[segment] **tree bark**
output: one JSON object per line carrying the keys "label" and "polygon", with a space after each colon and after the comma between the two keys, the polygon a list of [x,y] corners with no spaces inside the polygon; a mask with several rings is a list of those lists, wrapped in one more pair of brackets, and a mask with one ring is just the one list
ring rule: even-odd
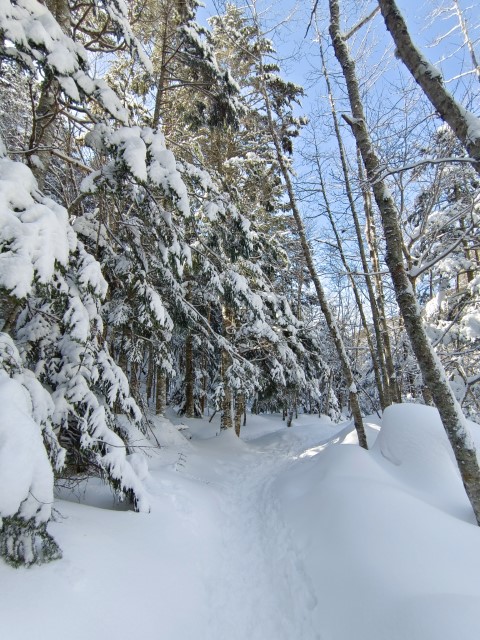
{"label": "tree bark", "polygon": [[154,114],[152,120],[152,127],[155,131],[159,125],[162,112],[163,95],[167,84],[167,55],[168,33],[170,25],[170,11],[167,9],[164,13],[164,21],[162,33],[162,37],[160,61],[160,74],[157,82],[155,99]]}
{"label": "tree bark", "polygon": [[[320,51],[322,63],[322,68],[327,88],[331,112],[345,183],[346,192],[355,229],[359,251],[372,317],[372,321],[377,348],[377,354],[373,353],[369,329],[365,325],[365,330],[368,337],[377,386],[382,410],[392,403],[391,384],[386,365],[382,332],[380,327],[379,312],[371,278],[369,266],[367,259],[355,201],[350,183],[349,170],[337,114],[336,106],[324,57],[323,48],[320,43]],[[352,286],[356,285],[352,281]],[[381,372],[381,380],[379,375]]]}
{"label": "tree bark", "polygon": [[194,367],[192,335],[190,331],[187,335],[185,345],[185,403],[183,413],[188,418],[193,418],[195,415],[194,390]]}
{"label": "tree bark", "polygon": [[429,389],[440,415],[459,467],[463,482],[474,511],[478,525],[480,525],[480,472],[474,448],[463,413],[446,379],[444,370],[429,341],[422,322],[416,297],[403,262],[402,235],[396,206],[387,185],[379,178],[380,161],[375,151],[366,125],[366,121],[356,76],[355,64],[349,53],[345,40],[341,33],[338,0],[329,0],[330,12],[330,32],[336,56],[341,66],[346,83],[349,100],[353,118],[347,118],[359,148],[382,220],[386,245],[386,262],[391,274],[397,301],[411,343],[425,382]]}
{"label": "tree bark", "polygon": [[155,398],[156,403],[156,414],[163,416],[165,415],[166,405],[166,377],[164,372],[157,366]]}
{"label": "tree bark", "polygon": [[129,382],[131,394],[135,399],[139,399],[139,375],[141,368],[138,363],[133,359],[130,364],[130,378]]}
{"label": "tree bark", "polygon": [[478,81],[480,82],[480,65],[475,53],[474,44],[469,34],[466,21],[462,11],[459,4],[458,0],[453,0],[453,6],[458,19],[458,21],[462,34],[464,38],[464,42],[467,46],[470,56],[472,63],[473,68]]}
{"label": "tree bark", "polygon": [[[45,190],[45,183],[51,161],[51,149],[54,145],[56,128],[55,122],[58,111],[58,98],[60,87],[58,80],[52,75],[48,74],[43,83],[39,99],[34,112],[33,127],[31,135],[27,160],[41,191]],[[64,32],[69,35],[71,19],[69,4],[66,0],[46,0],[45,4]],[[33,156],[37,157],[35,161],[31,160]]]}
{"label": "tree bark", "polygon": [[[221,371],[223,386],[223,392],[221,422],[221,430],[231,429],[233,425],[232,410],[232,402],[233,398],[231,388],[228,381],[227,375],[227,371],[232,362],[229,352],[223,347],[221,357]],[[222,309],[224,329],[226,336],[233,326],[233,317],[231,311],[227,306]]]}
{"label": "tree bark", "polygon": [[442,119],[449,125],[474,161],[473,166],[480,175],[480,119],[460,105],[446,89],[441,75],[437,69],[428,62],[415,46],[410,36],[405,21],[394,0],[377,0],[387,28],[396,44],[397,54],[421,88]]}
{"label": "tree bark", "polygon": [[226,377],[226,372],[232,362],[229,354],[224,348],[222,351],[221,362],[223,383],[224,395],[222,401],[221,430],[225,430],[230,428],[233,426],[232,419],[232,393]]}
{"label": "tree bark", "polygon": [[244,417],[245,409],[245,394],[241,392],[236,395],[235,416],[234,424],[235,428],[235,432],[238,437],[240,434],[242,419]]}
{"label": "tree bark", "polygon": [[146,393],[147,407],[152,397],[152,394],[154,378],[154,371],[155,367],[153,357],[153,348],[150,342],[148,346],[145,350],[145,354],[147,359],[147,368],[146,389]]}
{"label": "tree bark", "polygon": [[350,282],[366,338],[368,347],[372,361],[373,370],[379,396],[380,403],[382,410],[392,402],[386,403],[384,392],[384,386],[381,373],[381,365],[377,354],[381,347],[377,342],[377,352],[374,346],[369,328],[360,294],[354,277],[351,271],[343,249],[343,243],[334,221],[322,176],[321,168],[317,161],[317,167],[321,190],[325,204],[327,215],[335,237],[340,257]]}
{"label": "tree bark", "polygon": [[401,393],[395,369],[389,331],[386,316],[384,300],[384,293],[378,249],[375,224],[371,203],[371,194],[369,186],[365,184],[361,154],[357,147],[357,156],[360,181],[362,185],[362,194],[364,202],[364,210],[366,222],[366,233],[371,263],[373,268],[376,297],[376,304],[378,311],[385,357],[385,361],[390,389],[391,401],[399,403],[402,401]]}

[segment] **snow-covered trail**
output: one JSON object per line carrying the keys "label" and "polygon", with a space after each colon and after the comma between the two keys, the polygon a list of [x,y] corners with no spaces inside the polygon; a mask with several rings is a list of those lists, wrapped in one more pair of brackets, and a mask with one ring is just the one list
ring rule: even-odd
{"label": "snow-covered trail", "polygon": [[[179,468],[180,475],[205,483],[214,494],[216,509],[210,513],[212,551],[207,554],[202,565],[203,586],[209,605],[205,637],[214,640],[323,640],[322,630],[318,628],[319,605],[314,588],[292,538],[292,534],[284,520],[276,489],[279,480],[287,471],[300,462],[299,457],[311,446],[325,448],[331,440],[337,441],[352,431],[350,425],[339,432],[339,427],[318,422],[316,429],[284,429],[243,442],[230,433],[204,443],[208,453],[200,451],[186,456],[185,463]],[[209,455],[210,463],[204,464]]]}
{"label": "snow-covered trail", "polygon": [[294,454],[289,443],[277,439],[277,445],[266,450],[256,449],[239,453],[236,458],[222,462],[224,484],[219,494],[218,526],[219,534],[216,563],[206,568],[205,586],[212,604],[209,620],[210,636],[213,640],[227,638],[234,640],[291,640],[298,637],[304,640],[320,640],[321,635],[311,622],[311,612],[318,604],[299,557],[295,553],[290,534],[283,520],[272,486],[278,475],[292,464]]}
{"label": "snow-covered trail", "polygon": [[[67,624],[69,639],[126,640],[135,637],[156,640],[324,640],[324,635],[311,620],[318,617],[318,602],[282,514],[275,485],[298,461],[297,457],[310,446],[332,438],[339,427],[316,420],[315,425],[286,430],[279,416],[257,417],[242,434],[245,441],[228,432],[215,437],[216,427],[206,420],[189,422],[195,437],[188,442],[170,424],[158,425],[159,433],[174,430],[166,446],[151,453],[147,483],[152,505],[151,514],[136,514],[116,508],[107,489],[97,482],[90,483],[85,492],[56,503],[60,516],[50,527],[65,553],[61,561],[26,571],[0,566],[0,581],[9,585],[9,591],[0,598],[1,627],[10,630],[4,640],[63,640]],[[52,602],[62,624],[51,625]]]}

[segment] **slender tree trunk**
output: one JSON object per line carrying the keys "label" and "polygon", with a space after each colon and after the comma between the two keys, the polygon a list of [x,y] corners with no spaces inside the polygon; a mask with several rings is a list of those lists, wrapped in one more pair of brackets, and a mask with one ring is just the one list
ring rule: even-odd
{"label": "slender tree trunk", "polygon": [[299,262],[299,270],[297,282],[298,286],[297,293],[297,301],[296,305],[297,309],[297,319],[301,321],[302,319],[302,293],[304,281],[304,267],[303,262]]}
{"label": "slender tree trunk", "polygon": [[357,148],[357,157],[360,181],[362,185],[362,193],[364,204],[364,210],[366,221],[366,231],[371,263],[373,268],[376,294],[376,304],[378,311],[382,336],[382,340],[385,356],[385,361],[390,389],[390,395],[393,402],[401,403],[402,398],[393,359],[389,328],[387,323],[385,307],[385,301],[380,261],[378,254],[378,245],[375,224],[372,207],[370,188],[365,183],[365,179],[360,151]]}
{"label": "slender tree trunk", "polygon": [[330,407],[331,391],[332,384],[333,378],[333,371],[330,371],[329,377],[328,380],[327,392],[325,398],[324,411],[325,415],[329,416]]}
{"label": "slender tree trunk", "polygon": [[161,368],[157,366],[156,380],[155,395],[155,399],[156,415],[165,415],[166,405],[166,382],[167,382],[165,374],[161,369]]}
{"label": "slender tree trunk", "polygon": [[236,395],[235,414],[235,421],[234,419],[235,432],[237,436],[240,436],[241,424],[244,416],[245,410],[245,394],[241,392]]}
{"label": "slender tree trunk", "polygon": [[[314,285],[320,307],[324,316],[341,363],[343,375],[349,389],[349,399],[360,446],[368,448],[354,377],[341,334],[332,312],[315,267],[311,250],[307,240],[305,227],[298,207],[291,180],[289,171],[285,162],[277,132],[273,120],[272,111],[268,94],[263,83],[261,90],[264,98],[270,134],[276,151],[277,159],[286,187],[292,214],[295,222],[307,268]],[[261,73],[264,74],[262,61],[260,60]]]}
{"label": "slender tree trunk", "polygon": [[231,364],[231,357],[226,349],[222,350],[221,362],[224,393],[222,403],[221,426],[221,430],[225,430],[230,428],[233,426],[232,417],[232,393],[226,377],[226,372]]}
{"label": "slender tree trunk", "polygon": [[386,262],[391,274],[397,301],[414,352],[426,383],[437,407],[457,461],[466,491],[472,505],[478,524],[480,524],[480,472],[474,448],[463,413],[446,379],[445,372],[428,339],[421,318],[415,294],[404,265],[402,247],[403,245],[397,210],[392,196],[386,184],[378,178],[380,164],[369,135],[357,80],[354,61],[350,56],[345,40],[341,32],[338,0],[329,0],[331,21],[330,32],[336,56],[342,68],[346,83],[353,118],[347,118],[359,148],[382,220],[386,245]]}
{"label": "slender tree trunk", "polygon": [[155,367],[153,359],[153,348],[150,342],[146,350],[147,360],[147,370],[146,389],[146,393],[147,405],[148,405],[152,396],[154,379],[154,375]]}
{"label": "slender tree trunk", "polygon": [[462,107],[451,95],[446,89],[440,72],[433,66],[426,59],[415,46],[408,31],[405,21],[394,0],[377,0],[387,28],[395,43],[398,56],[403,62],[443,120],[449,125],[474,161],[473,166],[480,175],[480,119]]}
{"label": "slender tree trunk", "polygon": [[132,360],[130,364],[130,382],[129,380],[131,395],[137,400],[139,396],[139,369],[141,368],[135,360]]}
{"label": "slender tree trunk", "polygon": [[[334,221],[326,191],[320,166],[317,160],[317,168],[321,191],[324,199],[326,211],[331,226],[335,236],[340,257],[350,282],[360,316],[361,321],[365,334],[369,351],[371,356],[373,369],[381,406],[382,410],[387,406],[384,391],[384,387],[381,372],[381,365],[378,357],[378,353],[374,346],[369,328],[360,294],[354,277],[351,271],[343,249],[343,243]],[[382,346],[377,344],[379,351]]]}
{"label": "slender tree trunk", "polygon": [[125,347],[126,338],[125,334],[125,330],[123,330],[117,355],[118,364],[125,374],[127,376],[128,362]]}
{"label": "slender tree trunk", "polygon": [[206,363],[206,359],[204,356],[203,363],[203,370],[204,372],[202,376],[202,393],[200,401],[201,413],[204,414],[207,396],[207,382]]}
{"label": "slender tree trunk", "polygon": [[[232,409],[232,404],[233,398],[231,388],[228,381],[227,372],[232,363],[231,357],[228,351],[223,347],[221,357],[221,370],[224,394],[222,402],[221,429],[222,431],[233,427]],[[233,326],[233,318],[230,308],[224,307],[222,311],[225,335],[229,333]]]}
{"label": "slender tree trunk", "polygon": [[[202,371],[203,369],[202,378],[202,391],[200,403],[201,409],[201,414],[204,415],[206,407],[208,411],[207,382],[208,384],[208,360],[206,355],[204,353],[202,360]],[[208,306],[207,317],[207,321],[210,326],[211,320],[211,306],[209,302]]]}
{"label": "slender tree trunk", "polygon": [[458,0],[453,0],[453,5],[464,40],[469,52],[472,63],[473,68],[478,81],[480,82],[480,65],[475,53],[474,44],[470,37],[468,30],[466,21],[462,11],[459,4]]}
{"label": "slender tree trunk", "polygon": [[183,411],[184,415],[188,418],[193,418],[195,415],[194,390],[194,367],[193,344],[192,335],[190,331],[186,336],[185,347],[185,403]]}
{"label": "slender tree trunk", "polygon": [[162,106],[164,94],[167,84],[167,55],[168,33],[170,25],[170,9],[167,9],[164,14],[160,60],[160,72],[157,84],[156,91],[154,113],[152,121],[152,128],[157,129],[160,122],[160,118],[162,114]]}
{"label": "slender tree trunk", "polygon": [[[324,57],[323,48],[320,43],[320,50],[323,72],[327,87],[331,112],[342,168],[347,196],[356,234],[359,251],[372,317],[372,321],[378,353],[373,354],[371,337],[368,344],[372,354],[372,360],[382,409],[392,404],[391,385],[385,361],[384,348],[377,304],[365,251],[363,238],[349,176],[349,170],[337,114],[336,106]],[[368,337],[369,328],[365,327]]]}

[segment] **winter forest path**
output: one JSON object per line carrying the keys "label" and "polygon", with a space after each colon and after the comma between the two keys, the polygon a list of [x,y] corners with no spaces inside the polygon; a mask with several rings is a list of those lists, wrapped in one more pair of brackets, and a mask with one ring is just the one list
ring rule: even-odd
{"label": "winter forest path", "polygon": [[[215,493],[217,509],[213,511],[215,555],[208,553],[202,570],[205,593],[210,604],[207,622],[208,637],[212,640],[320,640],[324,637],[312,620],[318,620],[318,600],[304,566],[304,561],[296,548],[290,532],[283,519],[277,491],[277,483],[284,473],[293,466],[308,447],[314,445],[325,447],[332,436],[332,426],[319,426],[318,430],[312,441],[312,430],[286,429],[245,442],[237,440],[234,434],[222,434],[217,443],[210,441],[207,446],[212,459],[204,479]],[[199,480],[198,473],[206,471],[204,455],[197,462],[202,468],[196,468],[195,460],[188,454],[180,473],[188,477],[189,472]]]}

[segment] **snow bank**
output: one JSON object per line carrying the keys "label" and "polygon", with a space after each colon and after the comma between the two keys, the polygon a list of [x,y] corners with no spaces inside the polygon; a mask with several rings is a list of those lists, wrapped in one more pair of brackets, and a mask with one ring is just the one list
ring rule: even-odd
{"label": "snow bank", "polygon": [[480,531],[477,527],[437,413],[433,408],[416,405],[397,405],[386,410],[381,430],[372,451],[365,451],[356,446],[341,444],[319,448],[317,455],[301,458],[301,464],[293,466],[274,484],[298,560],[312,585],[319,604],[312,613],[322,637],[343,640],[354,638],[361,640],[475,640],[478,636],[478,613],[480,609],[479,556]]}
{"label": "snow bank", "polygon": [[463,501],[464,489],[452,449],[447,437],[437,409],[423,405],[405,403],[389,407],[385,410],[382,422],[382,427],[371,453],[383,467],[413,493],[429,503],[451,511],[455,514],[458,503]]}

